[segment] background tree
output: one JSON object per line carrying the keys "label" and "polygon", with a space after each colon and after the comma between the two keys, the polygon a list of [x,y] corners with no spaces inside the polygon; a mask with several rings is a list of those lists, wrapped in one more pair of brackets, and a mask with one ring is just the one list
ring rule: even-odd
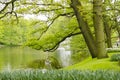
{"label": "background tree", "polygon": [[[118,4],[119,6],[119,1],[115,0],[115,1],[106,0],[104,3],[103,8],[104,9],[103,14],[104,26],[106,37],[106,42],[108,46],[108,48],[113,47],[113,44],[111,44],[116,42],[115,38],[111,38],[114,37],[116,36],[111,35],[118,30],[119,31],[118,29],[119,25],[118,27],[119,19],[118,21],[119,13],[119,9],[117,8],[119,8]],[[116,38],[118,37],[117,35]]]}

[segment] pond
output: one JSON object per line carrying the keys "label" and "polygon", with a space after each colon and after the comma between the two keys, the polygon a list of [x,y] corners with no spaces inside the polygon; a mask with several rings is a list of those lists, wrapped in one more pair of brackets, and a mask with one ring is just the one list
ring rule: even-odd
{"label": "pond", "polygon": [[27,47],[26,48],[18,47],[4,47],[0,48],[0,71],[8,70],[7,71],[14,69],[26,68],[27,64],[28,64],[32,61],[37,59],[41,59],[46,57],[46,54],[41,51],[32,49]]}

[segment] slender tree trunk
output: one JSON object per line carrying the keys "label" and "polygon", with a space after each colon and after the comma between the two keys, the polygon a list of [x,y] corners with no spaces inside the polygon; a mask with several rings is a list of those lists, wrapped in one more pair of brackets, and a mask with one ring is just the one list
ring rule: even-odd
{"label": "slender tree trunk", "polygon": [[119,42],[120,40],[120,28],[117,28],[118,36]]}
{"label": "slender tree trunk", "polygon": [[[106,40],[107,46],[108,48],[112,48],[111,35],[111,30],[107,22],[105,21],[104,24],[104,28],[106,36]],[[105,20],[107,19],[103,19]]]}
{"label": "slender tree trunk", "polygon": [[120,43],[120,29],[117,24],[117,28],[118,38],[117,43]]}
{"label": "slender tree trunk", "polygon": [[120,41],[120,27],[118,23],[117,22],[116,28],[117,26],[118,37],[119,43]]}
{"label": "slender tree trunk", "polygon": [[118,35],[118,39],[120,43],[120,29],[119,25],[117,21],[117,19],[115,19],[115,21],[116,25],[115,25]]}
{"label": "slender tree trunk", "polygon": [[97,58],[102,58],[107,57],[106,49],[105,44],[105,40],[104,31],[104,27],[102,19],[102,0],[93,0],[93,21],[95,30],[96,44],[97,54]]}
{"label": "slender tree trunk", "polygon": [[96,47],[94,39],[89,27],[88,26],[87,22],[84,20],[82,15],[81,14],[81,8],[82,6],[79,0],[71,0],[71,6],[73,9],[75,13],[79,26],[80,29],[82,33],[86,43],[93,59],[94,58],[96,57]]}
{"label": "slender tree trunk", "polygon": [[[108,48],[112,48],[111,33],[111,27],[108,22],[109,21],[108,17],[104,14],[103,13],[103,18],[104,22],[103,20],[104,25],[104,29],[106,37],[106,41],[107,45]],[[106,7],[104,7],[106,6],[102,7],[104,11],[106,11]],[[106,0],[102,3],[104,4],[107,3],[107,0]]]}

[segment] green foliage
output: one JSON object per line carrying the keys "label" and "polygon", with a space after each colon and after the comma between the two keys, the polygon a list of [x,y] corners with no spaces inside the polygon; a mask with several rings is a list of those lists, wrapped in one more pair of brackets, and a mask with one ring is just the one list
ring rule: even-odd
{"label": "green foliage", "polygon": [[71,59],[72,57],[72,64],[78,63],[82,61],[86,58],[88,58],[89,55],[88,52],[84,51],[83,51],[76,53],[72,54]]}
{"label": "green foliage", "polygon": [[45,67],[45,60],[43,59],[39,60],[35,60],[28,64],[30,65],[26,66],[30,68],[36,68],[34,69],[38,68],[41,69]]}
{"label": "green foliage", "polygon": [[120,67],[120,59],[118,62],[118,63]]}
{"label": "green foliage", "polygon": [[[77,36],[73,36],[71,39],[71,49],[73,52],[74,53],[84,50],[88,50],[87,47],[87,46],[82,35],[75,35]],[[79,43],[79,44],[78,45],[78,43]]]}
{"label": "green foliage", "polygon": [[82,35],[75,35],[77,36],[73,36],[70,40],[71,40],[70,44],[72,53],[71,59],[72,57],[73,64],[76,63],[77,63],[83,60],[89,56],[89,53],[85,42]]}
{"label": "green foliage", "polygon": [[120,61],[120,54],[113,54],[111,57],[111,61]]}
{"label": "green foliage", "polygon": [[[40,45],[38,46],[42,48],[41,49],[45,50],[49,49],[48,50],[55,46],[57,45],[55,44],[59,45],[58,42],[60,42],[64,37],[68,38],[65,36],[71,35],[69,34],[79,32],[79,28],[77,27],[78,25],[74,16],[73,18],[67,17],[58,17],[60,18],[56,19],[56,21],[51,25],[47,31],[48,32],[46,32],[41,36],[39,40],[35,40],[31,42],[30,40],[27,45],[33,47],[31,48],[39,49],[41,48],[37,48],[36,45]],[[66,22],[63,21],[66,20]]]}
{"label": "green foliage", "polygon": [[58,69],[62,68],[62,66],[58,60],[58,59],[52,56],[51,56],[49,57],[48,58],[48,59],[50,62],[53,69]]}
{"label": "green foliage", "polygon": [[120,72],[112,71],[96,70],[98,71],[88,71],[90,70],[86,71],[72,70],[71,71],[55,70],[50,71],[34,70],[15,70],[17,71],[7,72],[1,72],[0,75],[0,79],[3,80],[119,80],[120,76]]}
{"label": "green foliage", "polygon": [[[42,22],[39,21],[39,22],[36,20],[26,20],[21,18],[20,20],[19,18],[19,23],[17,24],[12,22],[15,22],[11,20],[8,22],[7,21],[7,20],[0,21],[0,42],[1,42],[7,45],[22,45],[27,41],[33,38],[37,38],[40,34],[40,30],[41,32],[45,30],[46,27],[45,26]],[[44,26],[44,28],[42,27],[40,26]],[[43,25],[40,25],[41,24]],[[38,31],[35,31],[36,30]]]}

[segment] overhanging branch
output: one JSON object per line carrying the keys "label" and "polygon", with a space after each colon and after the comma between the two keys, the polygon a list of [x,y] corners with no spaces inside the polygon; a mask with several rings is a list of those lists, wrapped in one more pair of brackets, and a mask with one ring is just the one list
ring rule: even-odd
{"label": "overhanging branch", "polygon": [[[73,16],[75,14],[73,12],[69,12],[69,13],[60,14],[53,18],[51,22],[48,26],[45,31],[42,32],[38,39],[39,40],[42,36],[43,34],[47,32],[47,31],[54,22],[55,20],[61,16],[70,16],[70,15]],[[72,14],[73,15],[71,15],[71,14]]]}
{"label": "overhanging branch", "polygon": [[19,22],[18,17],[16,12],[12,11],[11,12],[7,12],[2,16],[0,16],[0,20],[1,19],[8,15],[9,14],[15,13],[14,14],[15,18],[16,16],[17,24]]}
{"label": "overhanging branch", "polygon": [[60,4],[48,3],[44,4],[40,3],[31,3],[28,2],[24,3],[21,4],[25,5],[32,5],[45,6],[55,6],[66,7]]}
{"label": "overhanging branch", "polygon": [[47,49],[44,49],[45,53],[47,51],[52,52],[56,50],[59,46],[59,44],[65,40],[66,38],[77,35],[81,34],[83,32],[76,32],[75,34],[75,31],[79,28],[77,27],[67,35],[65,36],[59,41],[51,48]]}
{"label": "overhanging branch", "polygon": [[64,37],[58,42],[57,41],[56,46],[55,44],[52,48],[48,49],[44,49],[45,53],[47,51],[52,52],[56,50],[59,46],[59,44],[65,40],[65,39],[70,37],[73,36],[81,34],[81,32],[76,32],[78,33],[71,33]]}
{"label": "overhanging branch", "polygon": [[[8,14],[10,14],[14,13],[17,20],[17,24],[18,23],[18,19],[17,14],[14,10],[14,2],[18,0],[12,0],[8,2],[0,2],[1,3],[6,5],[4,7],[0,12],[1,13],[4,15],[0,16],[0,19],[4,17]],[[4,13],[2,13],[8,6],[10,3],[12,6],[11,11]]]}
{"label": "overhanging branch", "polygon": [[1,2],[0,0],[0,3],[6,5],[3,7],[4,8],[0,10],[0,14],[1,13],[8,7],[8,5],[12,3],[12,5],[13,5],[15,1],[18,1],[16,0],[12,0],[8,2]]}
{"label": "overhanging branch", "polygon": [[72,7],[67,7],[61,8],[63,7],[59,8],[49,9],[39,9],[38,11],[34,12],[33,13],[46,12],[55,11],[67,9],[70,9]]}
{"label": "overhanging branch", "polygon": [[3,9],[0,10],[0,14],[1,13],[7,8],[8,4],[6,4]]}
{"label": "overhanging branch", "polygon": [[0,16],[0,19],[4,17],[8,14],[11,14],[11,12],[8,12],[6,13],[2,16]]}

